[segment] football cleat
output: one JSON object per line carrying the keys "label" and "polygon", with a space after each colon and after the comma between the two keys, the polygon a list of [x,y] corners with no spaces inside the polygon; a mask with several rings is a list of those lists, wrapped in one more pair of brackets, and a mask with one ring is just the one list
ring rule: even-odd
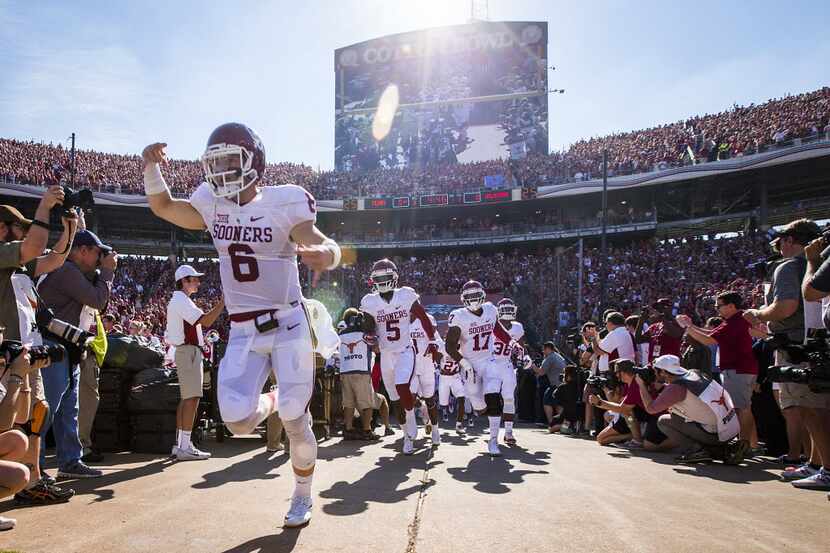
{"label": "football cleat", "polygon": [[488,442],[488,452],[490,456],[494,457],[501,456],[501,452],[496,439],[489,439]]}
{"label": "football cleat", "polygon": [[292,498],[290,508],[284,519],[284,527],[292,528],[301,526],[308,523],[311,518],[312,501],[311,497],[303,496],[296,496]]}
{"label": "football cleat", "polygon": [[460,434],[464,434],[465,432],[465,428],[463,422],[456,422],[455,428],[457,433]]}
{"label": "football cleat", "polygon": [[439,428],[436,426],[432,431],[431,436],[432,446],[434,447],[440,445],[441,441]]}
{"label": "football cleat", "polygon": [[405,434],[403,445],[403,455],[412,455],[414,451],[414,443],[412,439]]}

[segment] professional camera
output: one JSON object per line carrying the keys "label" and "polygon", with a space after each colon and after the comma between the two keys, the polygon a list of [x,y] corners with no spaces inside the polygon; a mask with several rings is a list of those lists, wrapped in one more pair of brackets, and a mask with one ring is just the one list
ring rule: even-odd
{"label": "professional camera", "polygon": [[806,344],[791,343],[786,334],[777,334],[767,340],[772,347],[786,352],[793,363],[805,364],[808,366],[772,366],[767,372],[767,381],[777,382],[806,384],[813,393],[830,393],[830,346],[827,331],[823,330],[813,330],[809,335]]}
{"label": "professional camera", "polygon": [[595,395],[599,395],[603,388],[613,389],[618,387],[620,383],[614,375],[613,373],[609,373],[607,377],[598,375],[590,377],[586,379],[586,385]]}
{"label": "professional camera", "polygon": [[63,204],[59,206],[55,206],[55,209],[59,209],[63,214],[70,214],[75,208],[79,208],[83,210],[88,210],[94,208],[94,198],[91,190],[87,189],[83,189],[76,191],[67,186],[63,186],[64,196]]}
{"label": "professional camera", "polygon": [[780,254],[776,253],[766,258],[749,264],[746,267],[758,277],[767,280],[770,278],[778,264],[785,259]]}
{"label": "professional camera", "polygon": [[647,385],[653,384],[656,380],[656,372],[652,367],[646,366],[644,367],[635,367],[634,369],[635,375],[639,376],[642,381]]}
{"label": "professional camera", "polygon": [[94,339],[94,335],[64,321],[57,319],[53,311],[47,308],[40,308],[36,314],[36,321],[39,328],[44,331],[47,331],[68,343],[72,344],[80,348],[84,348]]}
{"label": "professional camera", "polygon": [[[31,362],[48,359],[50,363],[63,361],[65,354],[65,350],[62,346],[56,345],[48,346],[33,346],[29,348]],[[0,356],[6,358],[8,363],[13,362],[17,357],[23,353],[24,347],[20,341],[10,340],[5,340],[0,345]]]}

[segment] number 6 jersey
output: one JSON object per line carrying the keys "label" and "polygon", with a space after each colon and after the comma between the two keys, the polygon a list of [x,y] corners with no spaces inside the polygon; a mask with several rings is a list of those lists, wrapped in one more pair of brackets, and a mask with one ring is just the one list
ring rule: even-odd
{"label": "number 6 jersey", "polygon": [[367,294],[361,299],[360,310],[373,316],[376,323],[376,334],[381,352],[401,352],[412,343],[410,333],[411,307],[419,298],[418,294],[411,287],[401,287],[393,291],[390,301],[388,302],[377,292]]}
{"label": "number 6 jersey", "polygon": [[307,221],[316,222],[316,206],[313,197],[302,188],[294,185],[270,186],[262,187],[252,201],[240,207],[234,199],[216,198],[207,183],[202,183],[191,196],[190,203],[201,215],[212,238],[219,257],[221,281],[228,312],[233,314],[280,308],[302,300],[297,263],[296,244],[290,239],[290,232],[297,224]]}

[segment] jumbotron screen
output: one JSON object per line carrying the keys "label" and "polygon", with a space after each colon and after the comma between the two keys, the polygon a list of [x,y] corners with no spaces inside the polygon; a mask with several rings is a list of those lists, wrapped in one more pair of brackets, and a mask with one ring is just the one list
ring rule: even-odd
{"label": "jumbotron screen", "polygon": [[470,24],[436,28],[387,36],[335,50],[335,163],[338,170],[394,168],[524,157],[532,153],[548,153],[547,64],[547,22],[476,22]]}

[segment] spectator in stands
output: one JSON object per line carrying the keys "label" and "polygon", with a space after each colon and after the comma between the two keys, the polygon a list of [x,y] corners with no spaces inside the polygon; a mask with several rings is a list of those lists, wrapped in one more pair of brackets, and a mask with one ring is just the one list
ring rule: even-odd
{"label": "spectator in stands", "polygon": [[107,334],[112,334],[115,332],[116,318],[112,313],[108,313],[102,316],[102,323]]}

